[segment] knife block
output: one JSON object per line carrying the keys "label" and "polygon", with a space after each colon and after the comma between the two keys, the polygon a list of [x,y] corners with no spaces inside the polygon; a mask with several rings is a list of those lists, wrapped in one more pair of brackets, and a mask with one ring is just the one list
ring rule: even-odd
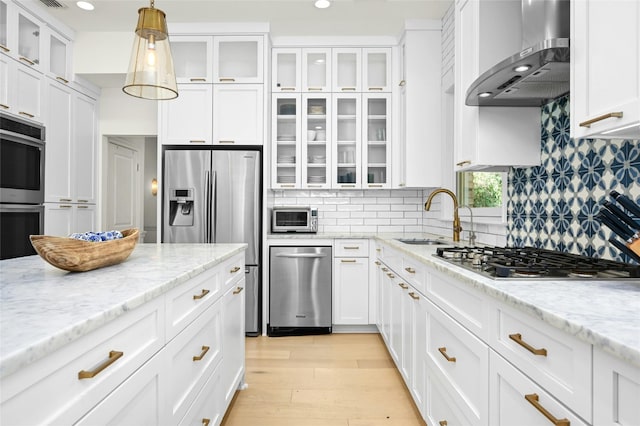
{"label": "knife block", "polygon": [[628,244],[627,247],[640,256],[640,239]]}

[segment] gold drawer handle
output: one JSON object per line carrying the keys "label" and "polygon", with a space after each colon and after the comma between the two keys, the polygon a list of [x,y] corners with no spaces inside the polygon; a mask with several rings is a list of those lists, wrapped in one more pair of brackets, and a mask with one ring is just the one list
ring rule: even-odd
{"label": "gold drawer handle", "polygon": [[357,250],[361,247],[357,246],[345,246],[344,249],[349,250]]}
{"label": "gold drawer handle", "polygon": [[354,259],[341,259],[341,263],[356,263],[356,260]]}
{"label": "gold drawer handle", "polygon": [[293,188],[296,186],[292,184],[281,184],[280,187],[283,188]]}
{"label": "gold drawer handle", "polygon": [[90,201],[83,199],[78,199],[77,201],[80,203],[87,203]]}
{"label": "gold drawer handle", "polygon": [[68,80],[62,77],[58,76],[57,75],[56,79],[66,84],[70,83],[69,82]]}
{"label": "gold drawer handle", "polygon": [[377,261],[375,261],[374,264],[378,266],[382,265],[381,264],[381,262]]}
{"label": "gold drawer handle", "polygon": [[197,300],[201,299],[207,295],[210,291],[206,289],[202,289],[202,290],[201,294],[197,295],[193,295],[193,299],[196,300]]}
{"label": "gold drawer handle", "polygon": [[443,421],[439,421],[439,425],[442,426],[447,426],[448,424],[446,420],[441,420]]}
{"label": "gold drawer handle", "polygon": [[34,118],[35,116],[32,114],[22,111],[20,111],[19,114],[26,116],[30,118]]}
{"label": "gold drawer handle", "polygon": [[76,207],[79,209],[86,209],[90,208],[88,206],[80,205]]}
{"label": "gold drawer handle", "polygon": [[610,118],[622,118],[623,116],[623,112],[612,112],[594,118],[580,123],[579,126],[582,127],[590,128],[591,124]]}
{"label": "gold drawer handle", "polygon": [[72,208],[72,206],[70,205],[60,205],[60,208],[63,209]]}
{"label": "gold drawer handle", "polygon": [[208,346],[202,346],[202,351],[200,355],[198,356],[193,356],[193,361],[199,361],[203,359],[203,358],[209,350],[211,348]]}
{"label": "gold drawer handle", "polygon": [[382,269],[382,271],[387,272],[389,271],[388,268],[384,267],[380,269]]}
{"label": "gold drawer handle", "polygon": [[405,80],[401,80],[398,85],[401,87],[405,86],[406,85],[406,81]]}
{"label": "gold drawer handle", "polygon": [[235,140],[219,140],[219,143],[222,144],[234,144],[235,142]]}
{"label": "gold drawer handle", "polygon": [[25,62],[30,65],[32,66],[35,65],[35,62],[30,60],[27,58],[21,56],[20,58],[19,56],[19,60]]}
{"label": "gold drawer handle", "polygon": [[339,187],[344,188],[354,188],[357,186],[353,185],[342,185]]}
{"label": "gold drawer handle", "polygon": [[308,87],[307,91],[319,91],[323,90],[322,87]]}
{"label": "gold drawer handle", "polygon": [[404,269],[409,273],[414,274],[416,273],[415,269],[411,268],[412,267],[408,267]]}
{"label": "gold drawer handle", "polygon": [[354,91],[357,89],[354,87],[345,87],[340,89],[342,90],[340,91]]}
{"label": "gold drawer handle", "polygon": [[394,279],[395,277],[395,275],[391,273],[387,273],[387,274],[389,278]]}
{"label": "gold drawer handle", "polygon": [[545,348],[537,349],[531,346],[522,340],[522,338],[521,334],[511,334],[510,333],[509,338],[532,353],[536,355],[545,356],[547,356],[547,351]]}
{"label": "gold drawer handle", "polygon": [[235,78],[219,78],[219,81],[222,82],[235,82]]}
{"label": "gold drawer handle", "polygon": [[206,78],[190,78],[190,81],[193,82],[206,82]]}
{"label": "gold drawer handle", "polygon": [[404,290],[407,290],[409,288],[406,284],[402,283],[397,284]]}
{"label": "gold drawer handle", "polygon": [[534,393],[535,394],[531,394],[525,395],[525,399],[532,405],[541,413],[552,423],[557,426],[570,426],[570,422],[567,418],[561,419],[557,419],[539,403],[539,399],[538,395]]}
{"label": "gold drawer handle", "polygon": [[236,295],[243,291],[243,287],[237,287],[236,290],[233,291],[233,294]]}
{"label": "gold drawer handle", "polygon": [[369,87],[368,90],[371,91],[381,91],[384,89],[381,87]]}
{"label": "gold drawer handle", "polygon": [[295,87],[281,87],[280,90],[283,91],[295,91]]}
{"label": "gold drawer handle", "polygon": [[411,298],[415,300],[419,300],[420,299],[418,295],[417,296],[414,292],[410,292],[408,293]]}
{"label": "gold drawer handle", "polygon": [[3,45],[0,45],[0,49],[1,49],[5,52],[10,52],[10,49],[7,47]]}
{"label": "gold drawer handle", "polygon": [[238,272],[241,268],[238,266],[236,266],[230,270],[230,273],[234,273]]}
{"label": "gold drawer handle", "polygon": [[188,142],[193,143],[206,143],[206,141],[204,140],[191,140]]}
{"label": "gold drawer handle", "polygon": [[469,160],[466,160],[456,163],[457,166],[461,167],[468,164],[471,164],[471,161]]}
{"label": "gold drawer handle", "polygon": [[59,199],[59,202],[72,202],[72,199],[68,199],[62,198],[64,199]]}
{"label": "gold drawer handle", "polygon": [[445,358],[448,362],[452,362],[455,363],[456,361],[456,357],[450,357],[446,352],[446,347],[440,347],[442,348],[438,348],[438,350]]}
{"label": "gold drawer handle", "polygon": [[1,106],[3,109],[7,109],[11,108],[9,106],[4,104],[0,104],[0,108]]}
{"label": "gold drawer handle", "polygon": [[371,188],[381,188],[384,186],[381,184],[368,184],[368,187]]}
{"label": "gold drawer handle", "polygon": [[202,421],[202,425],[205,426],[209,426],[211,420],[207,418],[203,418]]}
{"label": "gold drawer handle", "polygon": [[92,371],[88,371],[82,370],[78,373],[78,378],[79,380],[83,379],[92,378],[96,376],[116,361],[123,356],[123,352],[119,351],[110,351],[109,354],[108,359],[100,365],[96,367],[96,369]]}

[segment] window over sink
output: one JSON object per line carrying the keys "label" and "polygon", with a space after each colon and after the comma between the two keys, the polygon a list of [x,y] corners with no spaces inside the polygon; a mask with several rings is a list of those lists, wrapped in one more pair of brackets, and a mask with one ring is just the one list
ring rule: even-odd
{"label": "window over sink", "polygon": [[[507,173],[501,172],[458,172],[456,175],[457,187],[457,195],[460,206],[466,205],[473,209],[473,214],[475,218],[505,219],[503,206],[506,206],[507,192]],[[462,208],[460,215],[465,217],[467,210]]]}

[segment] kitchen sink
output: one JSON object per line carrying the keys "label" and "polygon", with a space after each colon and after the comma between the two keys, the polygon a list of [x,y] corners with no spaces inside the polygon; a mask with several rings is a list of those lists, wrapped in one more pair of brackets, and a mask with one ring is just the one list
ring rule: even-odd
{"label": "kitchen sink", "polygon": [[405,244],[416,245],[443,245],[450,244],[446,242],[441,240],[431,239],[424,239],[415,238],[411,239],[396,239],[396,240]]}

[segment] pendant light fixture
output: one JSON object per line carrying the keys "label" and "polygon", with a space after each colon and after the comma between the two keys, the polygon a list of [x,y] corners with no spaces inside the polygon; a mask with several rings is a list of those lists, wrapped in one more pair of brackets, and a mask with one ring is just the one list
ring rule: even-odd
{"label": "pendant light fixture", "polygon": [[150,0],[150,7],[138,9],[139,16],[129,67],[123,91],[128,94],[140,98],[156,100],[164,100],[177,98],[178,94],[175,74],[168,36],[165,12],[154,8],[154,0]]}

